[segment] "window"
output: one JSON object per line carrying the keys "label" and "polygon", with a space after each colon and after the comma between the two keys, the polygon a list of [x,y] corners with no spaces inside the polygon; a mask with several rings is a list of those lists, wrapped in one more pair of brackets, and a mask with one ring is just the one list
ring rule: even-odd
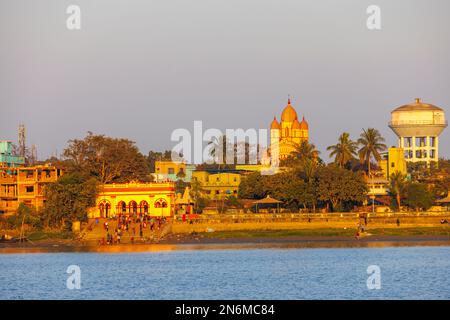
{"label": "window", "polygon": [[167,208],[167,202],[163,199],[159,199],[155,201],[154,206],[156,208]]}
{"label": "window", "polygon": [[427,143],[426,138],[427,137],[416,137],[416,141],[415,142],[417,147],[425,147]]}
{"label": "window", "polygon": [[404,140],[404,147],[409,148],[412,146],[412,138],[410,137],[405,137],[403,138]]}
{"label": "window", "polygon": [[395,168],[395,162],[391,162],[391,168]]}
{"label": "window", "polygon": [[29,193],[33,193],[34,191],[34,186],[26,186],[26,192]]}
{"label": "window", "polygon": [[420,150],[416,150],[416,158],[420,159],[421,157],[422,159],[422,151]]}
{"label": "window", "polygon": [[433,149],[430,150],[430,155],[429,155],[431,159],[434,159],[435,157],[435,150]]}
{"label": "window", "polygon": [[174,168],[168,168],[168,174],[174,174],[175,171]]}
{"label": "window", "polygon": [[435,147],[436,141],[436,137],[430,137],[429,139],[430,147]]}
{"label": "window", "polygon": [[215,193],[217,195],[221,192],[218,190],[216,190]]}

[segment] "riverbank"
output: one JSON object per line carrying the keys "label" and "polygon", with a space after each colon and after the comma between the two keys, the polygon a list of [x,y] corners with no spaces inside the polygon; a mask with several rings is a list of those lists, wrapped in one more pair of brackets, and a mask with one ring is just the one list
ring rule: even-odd
{"label": "riverbank", "polygon": [[17,253],[73,252],[101,252],[108,253],[165,251],[180,250],[205,250],[255,248],[338,248],[361,247],[387,247],[410,246],[450,246],[450,226],[445,225],[438,227],[395,228],[370,229],[362,234],[362,238],[356,239],[354,235],[355,231],[350,229],[329,228],[325,229],[267,230],[247,230],[192,233],[170,234],[157,242],[136,242],[132,244],[127,242],[117,245],[99,245],[94,241],[85,241],[66,239],[42,239],[44,240],[10,243],[6,242],[0,243],[0,254]]}

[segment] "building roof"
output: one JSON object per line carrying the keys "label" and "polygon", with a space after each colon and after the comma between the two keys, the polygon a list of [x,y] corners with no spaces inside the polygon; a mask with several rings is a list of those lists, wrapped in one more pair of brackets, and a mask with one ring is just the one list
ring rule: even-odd
{"label": "building roof", "polygon": [[275,204],[282,203],[282,201],[277,200],[273,198],[272,198],[268,195],[267,197],[253,202],[253,204]]}
{"label": "building roof", "polygon": [[284,109],[281,116],[281,121],[284,122],[292,122],[297,118],[297,114],[294,108],[292,107],[290,99],[288,99],[288,103]]}
{"label": "building roof", "polygon": [[270,128],[273,129],[280,129],[280,125],[276,119],[275,115],[274,118],[272,122],[271,121],[271,125]]}
{"label": "building roof", "polygon": [[392,112],[405,111],[443,111],[443,109],[434,105],[425,103],[422,102],[420,98],[415,98],[415,102],[401,106],[393,110]]}
{"label": "building roof", "polygon": [[301,127],[300,123],[297,118],[298,117],[296,117],[293,122],[292,127],[292,129],[301,129]]}
{"label": "building roof", "polygon": [[300,129],[307,130],[308,130],[309,126],[307,122],[304,117],[304,115],[300,124]]}

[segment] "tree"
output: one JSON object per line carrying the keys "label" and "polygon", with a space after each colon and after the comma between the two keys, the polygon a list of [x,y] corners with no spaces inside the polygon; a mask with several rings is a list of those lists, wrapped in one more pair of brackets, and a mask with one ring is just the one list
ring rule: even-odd
{"label": "tree", "polygon": [[404,176],[400,171],[396,171],[389,176],[390,185],[389,190],[391,194],[395,196],[398,207],[399,213],[401,210],[401,198],[404,192],[407,185],[407,182],[405,174]]}
{"label": "tree", "polygon": [[406,192],[406,197],[405,202],[409,207],[418,211],[420,209],[424,210],[428,210],[433,204],[434,200],[432,195],[429,191],[426,184],[422,183],[413,182],[408,185]]}
{"label": "tree", "polygon": [[88,135],[82,140],[75,139],[69,141],[69,146],[64,150],[63,155],[68,161],[68,172],[78,172],[88,177],[94,177],[102,183],[119,183],[128,182],[133,180],[146,181],[150,180],[146,158],[140,153],[138,149],[132,141],[125,139],[110,138],[103,135],[98,135],[88,132]]}
{"label": "tree", "polygon": [[324,201],[330,202],[332,204],[333,210],[340,209],[343,202],[360,202],[365,201],[368,189],[367,185],[363,177],[360,173],[355,173],[351,171],[337,166],[333,164],[319,168],[317,174],[318,183],[317,188],[318,199]]}
{"label": "tree", "polygon": [[178,179],[175,183],[175,192],[183,194],[186,188],[189,184],[183,180],[182,179]]}
{"label": "tree", "polygon": [[195,213],[201,213],[203,209],[207,204],[207,200],[203,196],[203,190],[199,181],[195,180],[191,181],[191,186],[190,195],[194,202],[194,207],[193,209]]}
{"label": "tree", "polygon": [[300,160],[309,159],[313,159],[317,158],[320,152],[316,149],[315,145],[307,141],[303,141],[299,144],[297,144],[295,149],[291,154],[294,158]]}
{"label": "tree", "polygon": [[369,178],[371,175],[371,166],[370,162],[372,157],[378,162],[381,158],[380,152],[384,151],[387,147],[384,143],[385,139],[381,135],[377,129],[372,128],[368,128],[367,130],[363,129],[363,131],[360,136],[358,140],[358,144],[360,144],[361,148],[359,151],[359,156],[361,163],[366,162],[367,164]]}
{"label": "tree", "polygon": [[334,162],[340,166],[341,168],[356,156],[357,152],[357,148],[358,144],[350,139],[349,133],[345,132],[340,135],[337,145],[332,145],[326,148],[330,152],[330,157],[335,157]]}
{"label": "tree", "polygon": [[156,172],[155,169],[155,165],[156,161],[171,161],[172,159],[172,151],[168,150],[166,150],[163,152],[157,152],[150,150],[147,157],[147,161],[150,173],[151,172]]}
{"label": "tree", "polygon": [[95,206],[95,201],[97,193],[98,181],[94,178],[87,178],[78,173],[68,173],[59,178],[57,182],[49,183],[45,188],[44,193],[46,200],[43,210],[43,219],[46,226],[55,227],[68,227],[74,221],[86,221],[88,208]]}
{"label": "tree", "polygon": [[265,181],[267,178],[267,176],[262,176],[260,172],[254,172],[242,178],[239,187],[238,194],[240,198],[253,199],[260,199],[266,196],[265,185]]}

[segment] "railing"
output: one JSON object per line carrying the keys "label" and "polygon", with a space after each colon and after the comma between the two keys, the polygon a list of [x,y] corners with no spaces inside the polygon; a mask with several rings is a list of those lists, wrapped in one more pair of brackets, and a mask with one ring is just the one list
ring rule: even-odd
{"label": "railing", "polygon": [[[306,222],[310,220],[327,220],[334,221],[342,219],[356,219],[364,216],[365,214],[368,218],[411,217],[439,217],[448,218],[450,212],[446,211],[437,211],[435,212],[364,212],[328,213],[278,213],[256,214],[228,214],[201,214],[192,219],[197,223],[225,223],[248,222]],[[177,217],[174,222],[177,223],[182,223],[180,220],[181,217]],[[185,216],[189,221],[189,214]]]}
{"label": "railing", "polygon": [[436,125],[447,126],[448,122],[446,121],[440,120],[442,121],[428,120],[412,120],[410,121],[391,121],[389,122],[389,126],[395,126],[414,125]]}

